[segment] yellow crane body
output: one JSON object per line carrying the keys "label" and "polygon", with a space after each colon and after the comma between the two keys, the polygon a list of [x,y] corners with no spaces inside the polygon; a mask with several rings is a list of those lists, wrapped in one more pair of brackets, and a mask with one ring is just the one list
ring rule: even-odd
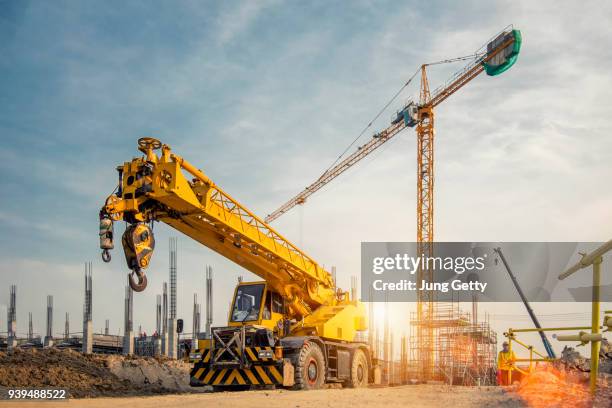
{"label": "yellow crane body", "polygon": [[[141,138],[138,147],[145,154],[118,167],[119,185],[116,193],[108,197],[100,213],[100,238],[105,260],[111,260],[107,250],[112,249],[113,221],[123,220],[129,223],[122,240],[128,266],[133,271],[128,281],[134,290],[141,291],[146,287],[146,270],[154,249],[153,231],[148,225],[160,220],[262,278],[260,282],[242,282],[237,286],[226,326],[213,329],[212,338],[200,342],[192,371],[192,385],[237,386],[271,385],[292,385],[301,388],[317,388],[325,382],[338,382],[355,385],[367,384],[371,366],[367,344],[357,341],[358,333],[367,329],[366,310],[358,300],[349,298],[349,293],[336,290],[332,275],[310,257],[214,183],[208,176],[155,139]],[[158,156],[154,150],[162,150]]]}

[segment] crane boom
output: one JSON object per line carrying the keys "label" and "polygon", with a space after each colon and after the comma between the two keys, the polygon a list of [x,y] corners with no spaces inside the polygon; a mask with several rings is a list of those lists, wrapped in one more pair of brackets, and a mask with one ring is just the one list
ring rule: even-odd
{"label": "crane boom", "polygon": [[[102,213],[116,220],[122,218],[137,227],[144,222],[161,221],[168,224],[242,266],[263,279],[288,299],[293,299],[292,306],[295,315],[305,317],[315,308],[321,305],[334,305],[336,295],[332,275],[309,256],[218,186],[206,175],[180,156],[171,153],[170,148],[151,138],[141,138],[139,142],[140,148],[145,154],[145,158],[136,158],[118,168],[121,176],[119,193],[108,198]],[[148,258],[144,257],[128,264],[144,269],[148,264]],[[152,151],[160,147],[163,153],[159,157]],[[183,171],[192,176],[194,180],[187,180]],[[139,243],[135,242],[131,247],[137,247]]]}
{"label": "crane boom", "polygon": [[[487,69],[488,64],[503,54],[509,59],[515,56],[520,49],[520,33],[516,30],[511,30],[507,28],[470,57],[462,57],[423,65],[422,68],[433,65],[464,60],[467,58],[472,59],[465,67],[458,71],[447,81],[431,93],[427,100],[418,105],[413,102],[409,102],[399,111],[389,127],[376,134],[372,138],[343,160],[321,175],[318,179],[267,216],[264,220],[269,223],[277,219],[297,205],[302,204],[312,195],[388,141],[407,127],[415,127],[425,119],[418,114],[420,110],[433,109],[481,73]],[[492,69],[486,71],[492,75],[496,75],[508,69],[510,64],[505,64],[503,70],[499,68],[496,72]]]}

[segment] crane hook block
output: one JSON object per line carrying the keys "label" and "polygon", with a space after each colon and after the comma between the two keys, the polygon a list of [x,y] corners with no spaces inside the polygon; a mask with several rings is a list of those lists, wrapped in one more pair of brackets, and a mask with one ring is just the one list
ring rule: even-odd
{"label": "crane hook block", "polygon": [[135,291],[139,292],[145,289],[147,280],[144,271],[150,265],[150,260],[154,250],[155,242],[153,232],[147,224],[141,222],[129,225],[126,229],[122,237],[122,243],[126,259],[127,266],[132,272],[129,277],[129,281],[130,285]]}

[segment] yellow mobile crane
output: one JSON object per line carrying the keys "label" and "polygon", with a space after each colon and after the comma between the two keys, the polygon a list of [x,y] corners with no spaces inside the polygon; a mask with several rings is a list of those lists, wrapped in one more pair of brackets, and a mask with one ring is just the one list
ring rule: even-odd
{"label": "yellow mobile crane", "polygon": [[242,386],[291,386],[298,389],[315,389],[327,382],[335,382],[354,387],[366,386],[372,375],[370,353],[366,343],[358,341],[359,332],[368,329],[365,308],[357,299],[350,299],[348,292],[336,290],[332,275],[311,258],[219,187],[199,169],[171,151],[170,147],[155,139],[146,137],[138,140],[139,150],[144,154],[118,167],[119,179],[118,188],[106,201],[100,212],[100,245],[104,262],[110,262],[109,250],[113,248],[113,222],[121,220],[129,223],[121,239],[130,272],[128,277],[129,285],[137,292],[144,290],[147,284],[145,270],[149,265],[155,243],[151,226],[154,221],[164,222],[262,278],[260,282],[242,282],[236,287],[227,326],[213,328],[211,339],[199,341],[191,374],[192,386],[211,385],[215,387]]}

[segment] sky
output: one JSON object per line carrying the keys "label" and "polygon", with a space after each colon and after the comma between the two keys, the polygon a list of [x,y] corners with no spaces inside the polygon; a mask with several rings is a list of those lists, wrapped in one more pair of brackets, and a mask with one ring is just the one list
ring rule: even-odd
{"label": "sky", "polygon": [[[61,1],[53,2],[0,0],[0,186],[0,305],[7,304],[10,284],[18,285],[18,333],[27,333],[27,312],[33,312],[35,331],[44,333],[46,294],[55,295],[54,333],[62,333],[64,313],[70,312],[71,331],[81,331],[84,262],[93,261],[93,328],[100,330],[109,318],[111,333],[122,333],[126,268],[119,248],[110,264],[101,262],[98,246],[98,210],[117,183],[115,167],[137,155],[136,140],[143,136],[154,136],[206,172],[216,183],[256,213],[265,216],[320,175],[422,63],[470,54],[510,23],[523,32],[523,47],[517,65],[499,77],[480,76],[436,109],[435,239],[439,241],[602,241],[610,239],[612,192],[605,183],[612,178],[612,120],[610,116],[612,5],[600,2],[505,1],[485,2],[262,1],[228,2],[182,1]],[[407,130],[273,225],[326,267],[337,266],[340,286],[348,287],[351,275],[358,275],[361,241],[415,241],[416,146],[414,131]],[[155,296],[168,278],[168,237],[178,236],[178,312],[190,332],[193,293],[204,298],[204,265],[213,266],[215,279],[215,324],[223,324],[237,276],[254,279],[248,272],[163,225],[156,226],[157,250],[148,273],[150,289],[134,298],[134,321],[149,333],[154,329]],[[528,325],[522,305],[480,305],[500,333],[511,324]],[[588,316],[588,304],[534,306],[550,322],[573,323]],[[387,125],[393,112],[419,89],[411,85],[372,126],[360,143]],[[433,88],[462,65],[439,65],[428,72]],[[6,313],[0,308],[1,331],[6,330]],[[396,311],[400,325],[407,314]]]}

